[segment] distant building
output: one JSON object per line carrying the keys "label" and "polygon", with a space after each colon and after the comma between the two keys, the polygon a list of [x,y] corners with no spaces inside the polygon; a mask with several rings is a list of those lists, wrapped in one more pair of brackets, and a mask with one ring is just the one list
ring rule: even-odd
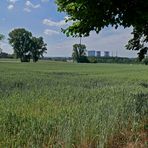
{"label": "distant building", "polygon": [[88,57],[94,57],[95,55],[95,51],[93,50],[89,51],[88,52]]}
{"label": "distant building", "polygon": [[97,57],[101,57],[101,51],[97,51],[96,54]]}
{"label": "distant building", "polygon": [[109,51],[105,51],[104,53],[104,57],[110,57],[110,52]]}

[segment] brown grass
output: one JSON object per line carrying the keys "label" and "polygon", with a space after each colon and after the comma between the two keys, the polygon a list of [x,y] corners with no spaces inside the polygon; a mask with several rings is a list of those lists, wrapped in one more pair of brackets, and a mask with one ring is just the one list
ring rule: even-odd
{"label": "brown grass", "polygon": [[142,127],[137,130],[133,131],[131,129],[125,130],[119,133],[115,134],[111,137],[109,138],[107,143],[106,148],[147,148],[148,146],[148,129],[146,128],[145,128],[147,124],[146,122],[145,125],[144,123]]}

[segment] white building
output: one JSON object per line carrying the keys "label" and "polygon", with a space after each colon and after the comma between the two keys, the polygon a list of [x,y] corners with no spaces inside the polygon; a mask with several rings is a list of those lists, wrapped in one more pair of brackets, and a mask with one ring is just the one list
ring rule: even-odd
{"label": "white building", "polygon": [[96,52],[93,50],[89,51],[88,52],[88,57],[94,57]]}
{"label": "white building", "polygon": [[97,57],[101,57],[101,51],[96,51],[96,55]]}
{"label": "white building", "polygon": [[110,57],[110,52],[109,51],[105,51],[104,53],[104,57]]}

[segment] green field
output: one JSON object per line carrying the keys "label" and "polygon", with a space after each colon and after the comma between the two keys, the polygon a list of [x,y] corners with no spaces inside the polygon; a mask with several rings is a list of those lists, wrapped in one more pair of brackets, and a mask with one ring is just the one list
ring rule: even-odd
{"label": "green field", "polygon": [[12,62],[8,60],[9,61],[0,61],[0,147],[4,148],[31,147],[38,148],[42,147],[61,148],[112,148],[128,147],[131,145],[138,148],[142,147],[146,147],[146,133],[148,129],[147,121],[148,95],[148,66],[141,65],[109,64],[81,64],[58,62],[51,62],[27,63]]}

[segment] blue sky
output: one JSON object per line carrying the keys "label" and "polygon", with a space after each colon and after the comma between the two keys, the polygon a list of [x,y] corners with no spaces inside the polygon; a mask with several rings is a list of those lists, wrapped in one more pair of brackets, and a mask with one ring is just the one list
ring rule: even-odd
{"label": "blue sky", "polygon": [[[45,41],[48,45],[48,50],[46,56],[71,56],[72,52],[72,45],[79,42],[79,38],[75,38],[67,37],[61,32],[61,28],[65,28],[69,24],[66,24],[64,20],[67,15],[63,13],[59,13],[57,10],[57,6],[55,5],[54,0],[0,0],[0,32],[6,36],[6,39],[0,44],[3,50],[3,51],[7,52],[12,53],[13,51],[7,40],[9,32],[15,28],[25,28],[30,31],[31,31],[34,36],[43,36]],[[100,34],[91,33],[90,37],[83,38],[81,42],[87,46],[87,50],[110,51],[111,54],[116,55],[116,52],[119,56],[130,57],[136,57],[137,53],[133,51],[127,51],[124,46],[125,46],[127,42],[131,37],[131,28],[125,29],[121,27],[116,30],[110,27],[101,30]]]}

